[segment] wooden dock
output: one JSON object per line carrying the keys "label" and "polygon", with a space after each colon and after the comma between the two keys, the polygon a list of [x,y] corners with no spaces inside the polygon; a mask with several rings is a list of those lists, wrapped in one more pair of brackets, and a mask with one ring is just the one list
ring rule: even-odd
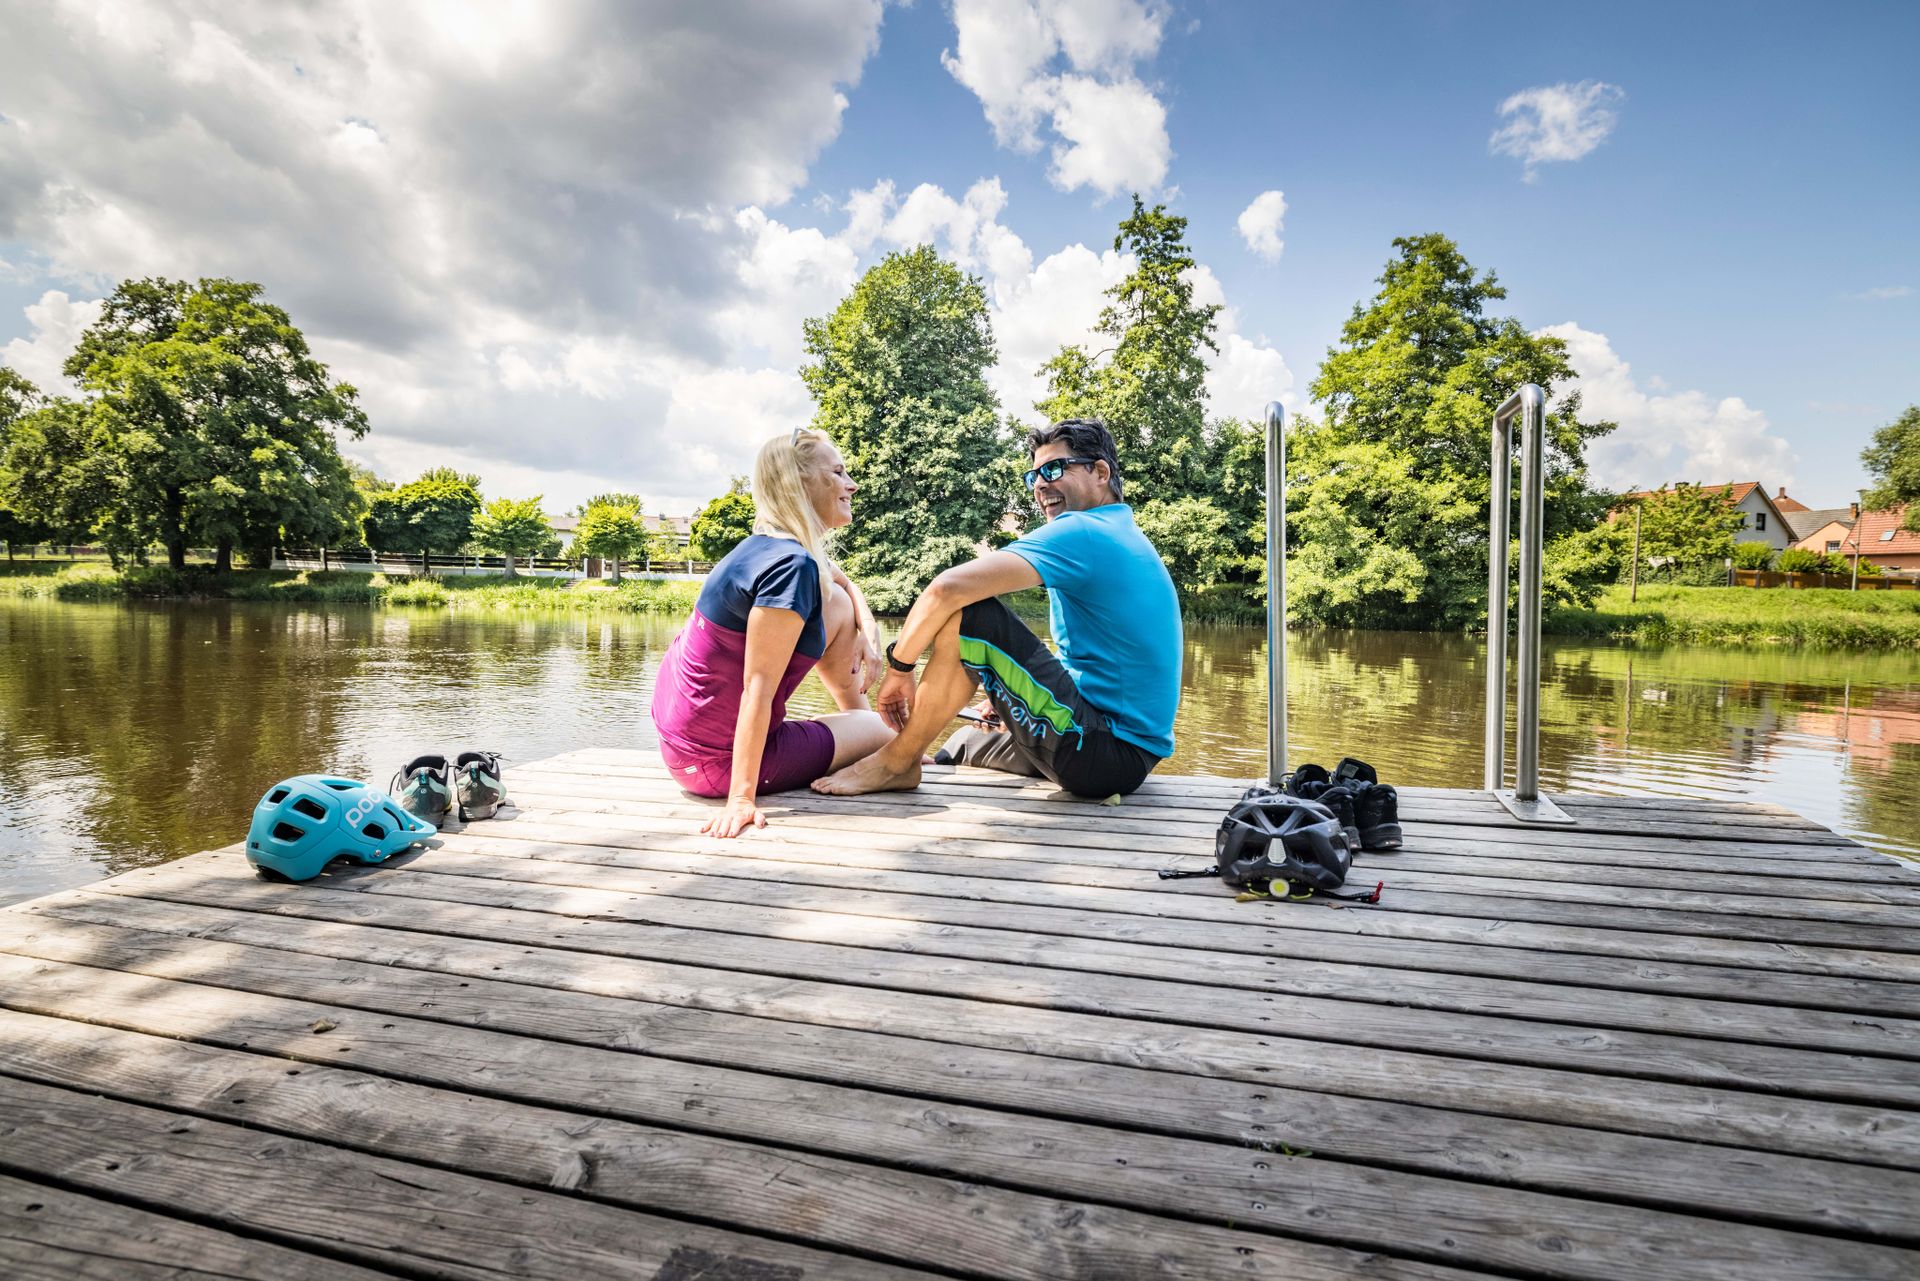
{"label": "wooden dock", "polygon": [[1221,779],[1161,778],[1117,808],[1049,797],[1046,788],[976,771],[933,772],[918,793],[866,798],[773,797],[774,826],[732,845],[693,834],[708,805],[680,794],[648,753],[586,750],[508,771],[515,809],[383,869],[337,871],[303,887],[257,882],[234,847],[0,911],[0,1274],[10,1278],[638,1278],[648,1281],[1181,1278],[1898,1279],[1920,1278],[1920,874],[1779,808],[1676,800],[1560,797],[1577,829],[1522,829],[1485,792],[1406,790],[1407,849],[1362,858],[1363,878],[1389,887],[1379,908],[1239,902],[1214,881],[1158,881],[1156,868],[1210,861],[1213,828],[1237,787]]}

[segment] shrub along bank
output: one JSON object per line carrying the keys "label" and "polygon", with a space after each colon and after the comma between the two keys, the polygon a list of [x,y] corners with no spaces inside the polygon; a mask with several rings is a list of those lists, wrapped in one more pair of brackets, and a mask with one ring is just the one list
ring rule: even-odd
{"label": "shrub along bank", "polygon": [[277,602],[311,602],[503,611],[544,611],[684,614],[692,608],[700,585],[694,582],[629,579],[616,587],[601,582],[495,576],[390,579],[383,574],[251,571],[218,573],[207,567],[190,566],[179,571],[162,566],[132,568],[118,572],[103,566],[82,564],[71,566],[15,566],[11,572],[0,572],[0,597],[93,601],[141,599],[222,599]]}
{"label": "shrub along bank", "polygon": [[1592,609],[1553,609],[1543,619],[1543,631],[1553,634],[1651,644],[1783,645],[1842,648],[1920,648],[1920,593],[1807,589],[1790,591],[1642,585],[1636,602],[1623,585],[1606,589]]}

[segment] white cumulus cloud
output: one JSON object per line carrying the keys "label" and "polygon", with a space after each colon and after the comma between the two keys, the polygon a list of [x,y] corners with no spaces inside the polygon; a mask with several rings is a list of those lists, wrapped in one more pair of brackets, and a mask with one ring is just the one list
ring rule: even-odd
{"label": "white cumulus cloud", "polygon": [[1488,145],[1493,153],[1509,155],[1524,161],[1524,180],[1533,182],[1542,163],[1576,161],[1596,149],[1613,131],[1618,118],[1615,106],[1626,96],[1620,87],[1597,80],[1532,87],[1513,94],[1500,104],[1497,114],[1508,121],[1491,135]]}
{"label": "white cumulus cloud", "polygon": [[957,49],[942,54],[943,66],[978,98],[999,144],[1032,153],[1050,136],[1050,179],[1063,190],[1091,189],[1106,197],[1125,190],[1154,191],[1163,183],[1172,157],[1164,105],[1138,75],[1138,65],[1158,52],[1168,12],[1157,0],[953,0]]}
{"label": "white cumulus cloud", "polygon": [[32,331],[30,337],[14,338],[0,349],[0,365],[10,366],[47,395],[71,395],[78,391],[62,374],[62,365],[77,343],[83,331],[97,319],[101,308],[100,300],[74,300],[64,291],[50,290],[23,310]]}
{"label": "white cumulus cloud", "polygon": [[[10,273],[90,299],[130,275],[256,279],[304,330],[336,375],[359,385],[376,433],[362,449],[403,470],[463,450],[484,476],[593,477],[593,488],[633,489],[679,511],[719,490],[739,463],[683,468],[670,435],[719,405],[790,416],[792,396],[717,396],[714,383],[792,380],[799,330],[786,316],[825,307],[851,279],[853,252],[802,229],[779,236],[749,215],[790,198],[840,127],[848,96],[877,43],[882,0],[755,0],[718,7],[588,0],[556,5],[416,5],[350,0],[323,8],[161,0],[131,9],[99,0],[53,0],[10,12],[0,50],[0,243],[9,243]],[[8,363],[30,363],[43,340],[41,334],[7,348]]]}
{"label": "white cumulus cloud", "polygon": [[1616,421],[1619,429],[1588,446],[1588,458],[1595,481],[1607,489],[1650,488],[1678,481],[1713,483],[1755,480],[1772,487],[1793,484],[1797,459],[1785,440],[1774,433],[1765,413],[1736,396],[1716,398],[1698,390],[1666,392],[1658,378],[1636,379],[1632,367],[1615,352],[1606,336],[1570,322],[1541,329],[1542,334],[1564,340],[1578,379],[1583,419]]}
{"label": "white cumulus cloud", "polygon": [[1283,193],[1278,190],[1269,190],[1256,197],[1238,216],[1236,228],[1251,250],[1266,261],[1277,262],[1285,249],[1282,234],[1287,204]]}

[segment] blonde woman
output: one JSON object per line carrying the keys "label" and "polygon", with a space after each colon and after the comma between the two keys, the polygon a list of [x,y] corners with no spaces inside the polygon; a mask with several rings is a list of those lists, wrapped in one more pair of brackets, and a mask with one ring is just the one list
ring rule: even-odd
{"label": "blonde woman", "polygon": [[[877,627],[860,591],[826,554],[827,532],[850,524],[854,485],[832,440],[822,432],[799,427],[763,445],[754,469],[755,532],[712,568],[689,619],[669,647],[657,679],[652,711],[663,757],[675,782],[696,795],[727,799],[726,808],[702,827],[702,833],[728,838],[766,821],[756,801],[762,794],[798,788],[878,750],[894,733],[868,705],[866,691],[878,667]],[[840,711],[811,720],[786,720],[786,700],[815,665]]]}

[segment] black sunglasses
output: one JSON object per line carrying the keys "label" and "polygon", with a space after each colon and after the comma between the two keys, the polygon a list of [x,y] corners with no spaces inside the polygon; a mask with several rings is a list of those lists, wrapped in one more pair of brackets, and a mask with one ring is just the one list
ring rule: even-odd
{"label": "black sunglasses", "polygon": [[1033,489],[1040,478],[1053,483],[1061,478],[1068,466],[1078,464],[1091,466],[1103,459],[1075,456],[1062,459],[1050,460],[1024,473],[1024,483],[1029,490]]}

